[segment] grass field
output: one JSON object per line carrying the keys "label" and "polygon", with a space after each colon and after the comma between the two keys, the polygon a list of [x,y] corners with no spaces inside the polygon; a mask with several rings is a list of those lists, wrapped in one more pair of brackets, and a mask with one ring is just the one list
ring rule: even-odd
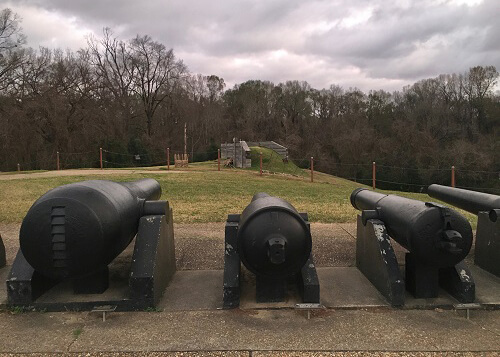
{"label": "grass field", "polygon": [[[285,174],[266,174],[260,177],[257,169],[223,169],[218,173],[214,162],[192,164],[187,172],[172,171],[163,173],[156,172],[112,174],[104,176],[87,174],[84,170],[82,176],[62,176],[15,179],[0,181],[0,222],[5,223],[21,222],[25,214],[35,200],[50,189],[65,184],[92,179],[105,179],[117,181],[128,181],[148,177],[158,180],[162,188],[162,199],[168,200],[173,208],[176,223],[209,222],[222,222],[231,213],[240,213],[249,202],[254,193],[264,192],[281,197],[291,202],[299,211],[308,212],[311,222],[354,222],[357,212],[351,205],[349,199],[351,192],[357,187],[364,187],[360,184],[321,173],[315,173],[315,183],[309,181],[309,171],[294,168],[292,163],[289,167],[291,171],[298,172],[297,176]],[[397,193],[404,196],[422,200],[430,200],[426,194]],[[468,219],[475,225],[475,216],[467,214]],[[280,158],[275,166],[267,165],[274,168],[282,163]]]}
{"label": "grass field", "polygon": [[260,169],[260,152],[263,156],[262,164],[264,172],[278,173],[282,173],[302,177],[309,176],[309,172],[301,169],[291,161],[285,162],[283,160],[277,153],[270,149],[265,148],[261,147],[250,147],[251,150],[252,170],[259,171]]}

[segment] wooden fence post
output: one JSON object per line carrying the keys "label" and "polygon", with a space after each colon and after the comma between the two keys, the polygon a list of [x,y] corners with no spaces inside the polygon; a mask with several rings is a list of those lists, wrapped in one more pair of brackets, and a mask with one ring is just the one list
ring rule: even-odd
{"label": "wooden fence post", "polygon": [[372,187],[374,191],[376,188],[376,163],[374,160],[372,163]]}
{"label": "wooden fence post", "polygon": [[452,166],[451,169],[451,187],[455,187],[455,166]]}
{"label": "wooden fence post", "polygon": [[260,153],[260,176],[262,176],[262,163],[263,159],[262,161],[263,155],[261,151]]}
{"label": "wooden fence post", "polygon": [[102,171],[103,167],[103,151],[101,146],[100,151],[100,168]]}
{"label": "wooden fence post", "polygon": [[168,146],[167,151],[167,170],[170,170],[170,149]]}
{"label": "wooden fence post", "polygon": [[57,164],[56,164],[58,172],[60,169],[60,159],[59,152],[58,150],[56,154],[57,156]]}
{"label": "wooden fence post", "polygon": [[221,154],[220,149],[218,149],[218,171],[220,171],[220,164]]}
{"label": "wooden fence post", "polygon": [[314,177],[313,179],[314,173],[314,159],[311,155],[310,162],[311,178],[311,182],[314,182]]}
{"label": "wooden fence post", "polygon": [[17,166],[17,170],[18,172],[22,170],[20,170],[20,165],[18,162]]}

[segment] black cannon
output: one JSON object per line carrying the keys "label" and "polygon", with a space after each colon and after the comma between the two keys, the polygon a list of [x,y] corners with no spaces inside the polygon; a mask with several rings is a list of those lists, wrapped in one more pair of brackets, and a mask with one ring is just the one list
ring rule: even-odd
{"label": "black cannon", "polygon": [[[351,204],[362,213],[358,220],[357,264],[361,271],[377,286],[387,286],[386,281],[373,282],[381,277],[373,267],[377,255],[374,251],[379,251],[388,272],[383,280],[391,279],[387,274],[393,277],[395,282],[399,280],[396,259],[387,234],[410,252],[406,254],[405,287],[417,298],[437,297],[439,285],[445,288],[454,296],[462,302],[470,302],[474,300],[474,284],[470,274],[462,262],[471,249],[473,235],[469,222],[460,214],[444,206],[435,203],[418,201],[394,195],[387,195],[364,189],[356,189],[351,195]],[[396,306],[404,303],[400,282],[394,285],[395,291],[385,293]]]}
{"label": "black cannon", "polygon": [[302,293],[303,301],[307,303],[319,303],[319,284],[311,253],[312,242],[307,215],[298,213],[294,207],[285,200],[262,193],[258,193],[253,197],[251,202],[244,210],[241,215],[229,215],[226,227],[225,245],[224,288],[224,308],[239,307],[240,291],[240,267],[242,262],[248,270],[256,275],[256,302],[277,302],[285,299],[287,281],[296,279]]}
{"label": "black cannon", "polygon": [[478,216],[474,255],[474,260],[475,264],[495,275],[500,277],[500,196],[434,184],[428,187],[428,195],[469,212]]}
{"label": "black cannon", "polygon": [[[40,294],[33,291],[22,296],[23,291],[19,285],[22,280],[32,289],[41,287],[42,291],[66,279],[71,279],[74,293],[102,293],[109,287],[108,266],[130,243],[137,236],[131,275],[139,276],[134,266],[141,270],[138,260],[147,259],[154,261],[158,255],[173,254],[158,251],[171,244],[167,249],[172,250],[174,244],[159,241],[173,239],[173,233],[167,232],[167,225],[171,225],[171,211],[166,201],[158,201],[161,195],[161,188],[158,182],[152,179],[144,179],[133,182],[121,183],[102,180],[87,181],[60,186],[47,192],[34,203],[27,213],[22,223],[20,233],[20,248],[7,282],[9,299],[13,303],[26,302]],[[153,225],[159,231],[165,231],[162,238],[141,236],[155,234],[149,231]],[[147,253],[147,249],[137,249],[145,243],[155,247]],[[148,217],[150,221],[142,221],[143,217]],[[138,283],[132,279],[129,284]]]}

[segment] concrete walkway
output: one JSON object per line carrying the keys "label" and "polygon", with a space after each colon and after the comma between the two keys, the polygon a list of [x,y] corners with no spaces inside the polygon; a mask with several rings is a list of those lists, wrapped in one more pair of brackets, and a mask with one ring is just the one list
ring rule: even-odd
{"label": "concrete walkway", "polygon": [[235,310],[227,311],[130,312],[111,313],[104,323],[100,315],[87,313],[35,313],[13,314],[6,312],[0,314],[0,352],[43,352],[150,351],[265,351],[273,350],[296,351],[426,351],[500,351],[500,311],[473,311],[469,320],[456,311],[401,310],[383,309],[379,311],[345,310],[327,310],[314,314],[308,321],[303,311],[287,310]]}
{"label": "concrete walkway", "polygon": [[[407,355],[423,356],[422,352],[443,352],[448,356],[485,355],[500,356],[500,310],[471,310],[469,320],[465,316],[465,312],[432,307],[426,310],[409,308],[401,309],[390,308],[380,300],[366,301],[365,286],[354,265],[355,224],[312,224],[314,252],[322,285],[322,298],[330,308],[313,311],[309,320],[305,311],[293,309],[293,301],[288,301],[288,305],[274,308],[253,303],[251,293],[242,302],[242,309],[218,310],[222,299],[221,278],[223,243],[223,223],[175,225],[177,264],[179,271],[168,288],[157,311],[127,312],[109,313],[104,323],[100,314],[87,312],[28,312],[0,311],[0,356],[23,353],[51,356],[55,353],[86,356],[90,352],[97,356],[116,352],[115,356],[197,356],[202,355],[225,356],[271,356],[282,355],[305,356],[359,356],[368,352],[373,356],[380,356],[387,352],[403,352]],[[0,226],[0,231],[4,237],[10,265],[17,247],[17,225]],[[358,306],[342,306],[337,303],[348,298],[364,303]],[[354,284],[341,281],[353,276]],[[495,299],[495,292],[488,289],[487,293]],[[333,271],[344,273],[331,275]],[[404,252],[398,248],[399,256]],[[158,351],[173,352],[165,354]],[[130,254],[130,248],[124,254]]]}

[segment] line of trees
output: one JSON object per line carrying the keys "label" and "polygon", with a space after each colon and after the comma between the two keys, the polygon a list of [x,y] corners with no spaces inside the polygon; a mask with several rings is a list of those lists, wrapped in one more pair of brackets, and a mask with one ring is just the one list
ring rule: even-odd
{"label": "line of trees", "polygon": [[499,74],[494,66],[477,66],[462,74],[450,74],[423,80],[394,93],[378,90],[365,93],[355,88],[345,89],[333,84],[329,89],[316,90],[304,81],[289,81],[277,84],[268,81],[250,80],[226,90],[223,78],[213,75],[191,74],[182,60],[176,57],[172,49],[146,35],[124,41],[117,38],[110,29],[105,29],[100,37],[89,36],[86,47],[75,52],[44,48],[36,50],[25,46],[26,40],[22,33],[18,16],[6,8],[0,15],[0,170],[12,170],[19,161],[25,169],[47,168],[53,166],[55,152],[95,152],[99,146],[115,152],[144,155],[164,152],[166,147],[181,151],[184,145],[184,123],[188,128],[188,151],[211,153],[203,158],[212,158],[221,142],[230,141],[235,137],[250,141],[275,140],[288,147],[292,158],[317,157],[317,169],[349,177],[366,178],[371,174],[361,166],[348,164],[369,164],[374,160],[387,166],[407,167],[416,169],[397,172],[388,167],[380,173],[388,181],[409,182],[416,184],[445,180],[438,169],[454,164],[461,171],[461,184],[498,188],[500,166],[498,137],[500,128],[500,96],[493,91]]}

